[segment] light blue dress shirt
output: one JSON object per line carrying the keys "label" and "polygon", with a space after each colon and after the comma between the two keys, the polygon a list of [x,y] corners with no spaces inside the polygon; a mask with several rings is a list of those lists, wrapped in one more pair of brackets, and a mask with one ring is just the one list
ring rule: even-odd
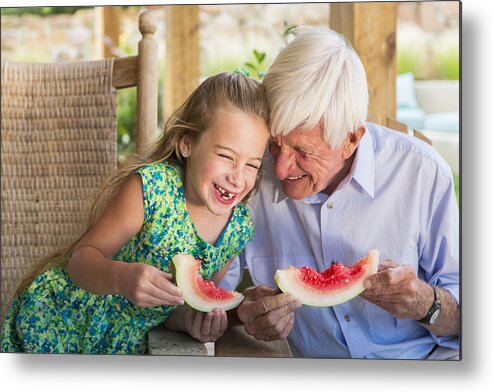
{"label": "light blue dress shirt", "polygon": [[[255,227],[255,238],[233,263],[220,286],[232,290],[241,279],[243,268],[247,267],[255,284],[277,287],[273,279],[276,270],[292,266],[310,266],[319,271],[326,270],[334,260],[349,266],[372,249],[379,249],[381,259],[392,259],[401,264],[412,265],[420,279],[449,290],[459,304],[459,215],[450,168],[434,149],[425,143],[412,137],[368,122],[350,173],[330,197],[321,193],[299,200],[290,199],[283,194],[273,170],[273,160],[269,156],[264,162],[265,173],[259,192],[249,205]],[[455,337],[436,337],[412,319],[398,319],[359,296],[350,301],[333,307],[311,307],[305,305],[295,312],[295,324],[289,336],[290,347],[296,356],[335,358],[425,358],[436,344],[459,350],[459,339]]]}

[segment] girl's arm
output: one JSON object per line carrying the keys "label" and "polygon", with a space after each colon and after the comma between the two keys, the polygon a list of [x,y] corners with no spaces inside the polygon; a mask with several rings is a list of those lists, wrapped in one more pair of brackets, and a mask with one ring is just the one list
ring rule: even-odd
{"label": "girl's arm", "polygon": [[142,184],[140,175],[136,174],[123,184],[115,195],[108,203],[101,215],[76,246],[68,264],[68,272],[74,283],[92,293],[97,294],[123,294],[133,303],[138,306],[152,306],[168,304],[182,304],[181,290],[170,283],[171,275],[149,265],[140,263],[130,263],[112,260],[113,256],[140,230],[144,220],[144,213]]}

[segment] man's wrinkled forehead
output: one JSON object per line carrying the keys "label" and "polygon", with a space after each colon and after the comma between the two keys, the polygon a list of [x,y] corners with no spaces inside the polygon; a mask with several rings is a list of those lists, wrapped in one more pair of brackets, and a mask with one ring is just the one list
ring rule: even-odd
{"label": "man's wrinkled forehead", "polygon": [[321,142],[321,138],[323,134],[323,131],[321,127],[321,124],[317,124],[316,126],[310,129],[306,129],[304,126],[300,126],[294,129],[286,134],[280,134],[275,136],[271,136],[270,141],[278,145],[288,145],[293,147],[297,147],[304,150],[309,150],[317,147]]}

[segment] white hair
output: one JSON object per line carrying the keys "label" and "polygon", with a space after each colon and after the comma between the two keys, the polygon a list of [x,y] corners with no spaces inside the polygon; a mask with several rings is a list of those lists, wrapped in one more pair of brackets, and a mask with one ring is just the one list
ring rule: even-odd
{"label": "white hair", "polygon": [[271,132],[272,136],[284,135],[301,126],[305,129],[311,129],[321,122],[324,130],[324,140],[334,149],[339,147],[348,133],[352,133],[366,120],[368,107],[368,89],[364,67],[359,57],[343,36],[329,29],[315,28],[308,28],[300,34],[282,50],[264,77],[263,81],[267,94],[271,110]]}

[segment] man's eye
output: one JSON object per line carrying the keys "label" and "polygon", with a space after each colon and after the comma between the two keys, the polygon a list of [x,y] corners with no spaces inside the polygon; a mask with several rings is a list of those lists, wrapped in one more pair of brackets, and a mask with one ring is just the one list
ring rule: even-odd
{"label": "man's eye", "polygon": [[260,167],[254,164],[248,164],[246,165],[255,169],[255,170],[259,170]]}
{"label": "man's eye", "polygon": [[295,150],[300,156],[304,158],[308,158],[312,155],[311,153],[301,149],[295,148]]}
{"label": "man's eye", "polygon": [[217,154],[221,157],[229,160],[232,160],[232,157],[224,154]]}

